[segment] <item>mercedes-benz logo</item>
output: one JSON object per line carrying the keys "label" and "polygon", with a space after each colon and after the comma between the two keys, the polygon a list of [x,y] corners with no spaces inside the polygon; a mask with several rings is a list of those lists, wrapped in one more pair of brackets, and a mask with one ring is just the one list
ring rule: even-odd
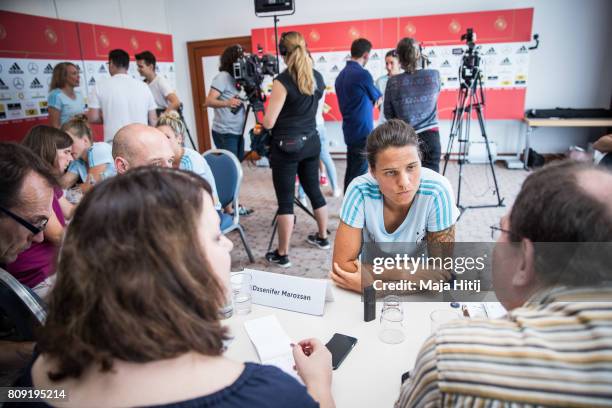
{"label": "mercedes-benz logo", "polygon": [[39,68],[37,64],[33,62],[29,62],[27,68],[29,73],[34,75],[38,74]]}
{"label": "mercedes-benz logo", "polygon": [[13,79],[13,85],[16,89],[20,90],[24,88],[24,83],[23,79],[18,77]]}

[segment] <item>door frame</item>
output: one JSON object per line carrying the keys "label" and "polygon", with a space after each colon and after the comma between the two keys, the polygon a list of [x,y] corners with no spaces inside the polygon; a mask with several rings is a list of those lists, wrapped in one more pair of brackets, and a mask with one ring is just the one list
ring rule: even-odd
{"label": "door frame", "polygon": [[202,57],[221,55],[224,49],[231,45],[238,44],[242,47],[245,52],[251,53],[251,36],[242,36],[240,37],[234,37],[195,41],[187,42],[187,47],[194,113],[198,143],[198,147],[201,153],[208,150],[212,147],[210,138],[209,127],[210,122],[205,102],[207,94],[206,94],[204,73],[202,61]]}

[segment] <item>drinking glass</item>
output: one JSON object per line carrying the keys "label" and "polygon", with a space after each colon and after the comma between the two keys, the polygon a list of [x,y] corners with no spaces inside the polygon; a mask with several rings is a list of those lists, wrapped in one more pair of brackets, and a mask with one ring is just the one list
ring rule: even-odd
{"label": "drinking glass", "polygon": [[380,320],[381,326],[379,334],[379,339],[385,343],[390,344],[398,344],[403,342],[406,336],[403,323],[404,315],[401,302],[397,296],[388,296],[384,298],[384,302]]}
{"label": "drinking glass", "polygon": [[232,292],[232,296],[234,307],[234,311],[238,314],[247,314],[251,312],[251,276],[249,273],[241,272],[239,273],[235,273],[230,277],[230,281]]}

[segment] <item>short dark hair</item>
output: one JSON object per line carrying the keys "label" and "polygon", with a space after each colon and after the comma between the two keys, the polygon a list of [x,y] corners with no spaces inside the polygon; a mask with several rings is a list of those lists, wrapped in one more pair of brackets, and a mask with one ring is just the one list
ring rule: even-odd
{"label": "short dark hair", "polygon": [[156,65],[156,58],[154,54],[147,50],[137,54],[135,54],[135,59],[138,60],[143,60],[148,65],[153,65],[154,68]]}
{"label": "short dark hair", "polygon": [[[612,211],[609,206],[599,200],[581,186],[579,180],[581,174],[588,171],[594,171],[604,175],[610,172],[587,163],[566,160],[547,165],[541,169],[530,174],[524,182],[510,212],[510,228],[512,240],[516,242],[525,237],[535,243],[536,270],[541,281],[550,284],[562,284],[574,286],[579,282],[585,282],[602,280],[600,274],[604,273],[610,276],[610,270],[602,270],[601,264],[602,256],[609,257],[609,253],[589,255],[579,251],[592,251],[597,248],[597,243],[612,243]],[[579,243],[585,243],[581,249]],[[592,267],[587,267],[592,263],[596,264]]]}
{"label": "short dark hair", "polygon": [[210,197],[211,186],[195,173],[176,169],[147,166],[133,169],[123,175],[102,181],[83,198],[76,210],[63,242],[57,270],[57,280],[49,299],[49,314],[38,335],[40,352],[57,361],[57,368],[47,374],[52,381],[80,377],[89,367],[111,372],[114,360],[141,363],[173,358],[191,351],[210,356],[221,356],[227,331],[220,323],[218,312],[225,303],[224,287],[212,267],[198,234],[198,226],[206,195]]}
{"label": "short dark hair", "polygon": [[398,58],[398,54],[396,49],[391,49],[393,50],[389,50],[385,55],[385,59],[389,57]]}
{"label": "short dark hair", "polygon": [[375,128],[370,134],[367,139],[366,149],[367,159],[370,167],[374,169],[376,164],[377,154],[390,147],[394,147],[415,146],[420,156],[419,141],[416,133],[413,127],[401,120],[397,119],[391,119]]}
{"label": "short dark hair", "polygon": [[[19,194],[23,186],[24,180],[30,172],[34,172],[43,178],[51,186],[56,186],[56,180],[45,163],[36,155],[26,147],[12,142],[0,142],[0,206],[7,209],[15,208],[21,205]],[[0,216],[4,216],[1,212]]]}
{"label": "short dark hair", "polygon": [[129,68],[129,60],[130,62],[129,54],[125,51],[121,49],[115,49],[110,51],[108,56],[109,62],[112,62],[116,67],[121,68],[125,68],[125,69]]}
{"label": "short dark hair", "polygon": [[406,72],[411,74],[415,72],[417,67],[418,61],[418,55],[417,44],[415,40],[411,38],[407,37],[401,39],[398,43],[396,48],[399,61],[401,66]]}
{"label": "short dark hair", "polygon": [[59,129],[45,125],[38,125],[31,128],[24,138],[21,144],[28,148],[42,159],[47,165],[51,171],[53,171],[58,149],[64,149],[72,146],[73,142],[72,138],[65,132]]}
{"label": "short dark hair", "polygon": [[231,74],[233,73],[233,64],[240,58],[244,55],[242,47],[238,44],[227,47],[225,50],[224,50],[220,58],[220,66],[218,70],[227,72]]}
{"label": "short dark hair", "polygon": [[351,45],[351,58],[360,58],[366,53],[370,52],[372,48],[372,43],[368,40],[364,38],[360,38],[353,41]]}

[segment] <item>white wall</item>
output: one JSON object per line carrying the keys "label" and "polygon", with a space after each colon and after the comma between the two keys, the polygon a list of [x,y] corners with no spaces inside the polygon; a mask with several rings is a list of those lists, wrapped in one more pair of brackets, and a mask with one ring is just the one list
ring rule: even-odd
{"label": "white wall", "polygon": [[[376,0],[297,0],[295,16],[281,17],[280,25],[286,25],[348,20],[531,7],[535,7],[533,31],[540,34],[541,44],[539,49],[531,53],[526,108],[579,107],[609,107],[612,90],[612,77],[609,70],[612,65],[612,26],[608,23],[612,12],[612,2],[608,0],[461,0]],[[250,35],[250,29],[272,26],[272,19],[254,17],[252,0],[112,0],[104,1],[82,0],[2,0],[0,9],[44,16],[110,25],[172,34],[177,74],[177,90],[186,107],[185,115],[191,129],[195,129],[186,42],[224,37]],[[571,144],[583,143],[599,134],[602,130],[552,129],[539,129],[532,142],[534,149],[543,152],[562,152]],[[513,151],[522,132],[522,126],[516,121],[489,121],[487,129],[491,139],[499,141],[499,151]],[[445,122],[440,125],[444,148],[449,125]],[[338,133],[338,125],[329,129]]]}

